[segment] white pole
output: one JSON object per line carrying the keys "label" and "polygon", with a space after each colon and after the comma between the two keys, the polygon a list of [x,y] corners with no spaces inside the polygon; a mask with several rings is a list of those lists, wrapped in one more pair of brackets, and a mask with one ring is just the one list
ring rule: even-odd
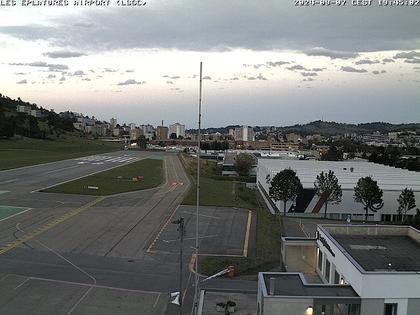
{"label": "white pole", "polygon": [[201,146],[201,115],[202,93],[202,62],[200,62],[200,73],[199,88],[198,121],[198,141],[197,164],[197,189],[196,202],[197,200],[196,209],[196,229],[195,252],[195,257],[196,255],[195,264],[195,287],[193,313],[195,314],[197,313],[198,299],[198,291],[199,277],[198,273],[199,259],[199,212],[200,190],[200,168]]}

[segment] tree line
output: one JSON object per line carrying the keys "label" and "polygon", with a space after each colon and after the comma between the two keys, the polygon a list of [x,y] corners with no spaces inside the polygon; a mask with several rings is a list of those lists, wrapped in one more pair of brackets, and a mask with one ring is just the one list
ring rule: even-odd
{"label": "tree line", "polygon": [[[288,201],[295,202],[296,198],[302,193],[303,187],[299,178],[294,170],[288,168],[276,174],[270,183],[269,192],[269,196],[277,202],[283,200],[283,212],[286,216],[286,205]],[[354,193],[353,197],[355,201],[362,204],[365,211],[365,219],[367,222],[370,211],[375,213],[384,206],[383,197],[383,192],[379,187],[376,181],[370,176],[359,178],[359,179],[354,189]],[[337,204],[341,202],[342,196],[342,190],[337,178],[333,171],[329,170],[328,172],[322,172],[318,174],[314,183],[314,188],[317,194],[324,203],[324,218],[326,218],[329,204]],[[414,193],[412,189],[404,188],[397,199],[399,205],[397,212],[402,218],[403,222],[407,212],[415,208],[416,204]]]}

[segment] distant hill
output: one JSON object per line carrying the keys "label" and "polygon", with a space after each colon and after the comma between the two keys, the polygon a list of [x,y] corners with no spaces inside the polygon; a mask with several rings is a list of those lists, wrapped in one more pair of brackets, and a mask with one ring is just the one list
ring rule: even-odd
{"label": "distant hill", "polygon": [[[398,124],[393,124],[385,122],[376,122],[356,124],[329,122],[319,120],[304,124],[297,124],[292,126],[276,127],[276,131],[283,133],[297,133],[302,135],[315,134],[320,134],[326,136],[348,133],[353,133],[362,134],[375,132],[386,133],[390,132],[414,130],[420,131],[420,123]],[[230,128],[240,127],[237,125],[217,128],[209,128],[201,130],[204,133],[212,133],[214,132],[227,133]],[[266,128],[271,128],[273,127],[257,126],[253,128],[256,131],[260,131]],[[191,129],[186,131],[192,133],[197,133],[197,129]]]}
{"label": "distant hill", "polygon": [[[15,135],[20,135],[32,138],[39,138],[44,139],[54,137],[64,133],[74,132],[73,122],[76,121],[71,117],[63,117],[52,111],[42,108],[37,105],[22,101],[20,98],[16,100],[0,94],[0,138],[9,138]],[[17,105],[30,107],[31,110],[37,111],[37,118],[28,113],[17,112]]]}

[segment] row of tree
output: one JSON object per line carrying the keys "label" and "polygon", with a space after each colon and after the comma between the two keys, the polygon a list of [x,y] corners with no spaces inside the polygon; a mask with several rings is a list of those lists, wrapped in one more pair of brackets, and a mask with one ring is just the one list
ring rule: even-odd
{"label": "row of tree", "polygon": [[[283,209],[285,215],[286,213],[286,205],[288,201],[295,201],[298,195],[304,190],[300,180],[295,171],[291,169],[286,169],[276,174],[272,180],[269,189],[269,194],[272,199],[276,201],[283,201]],[[369,211],[376,212],[383,207],[383,192],[379,187],[376,181],[369,176],[366,176],[359,179],[354,189],[354,200],[359,203],[363,204],[365,212],[365,221],[368,217]],[[314,187],[318,196],[324,201],[324,218],[327,214],[328,204],[337,204],[341,202],[342,196],[342,190],[337,178],[333,171],[329,170],[328,172],[321,172],[317,177],[314,183]],[[410,189],[406,188],[401,193],[397,200],[399,205],[398,214],[401,215],[403,220],[407,212],[416,207],[414,192]]]}

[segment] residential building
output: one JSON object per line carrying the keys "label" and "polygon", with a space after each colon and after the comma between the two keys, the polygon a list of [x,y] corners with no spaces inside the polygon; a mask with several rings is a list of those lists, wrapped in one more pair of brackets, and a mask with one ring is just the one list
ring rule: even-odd
{"label": "residential building", "polygon": [[114,129],[117,125],[117,120],[118,119],[112,118],[110,120],[111,129]]}
{"label": "residential building", "polygon": [[246,126],[241,126],[243,127],[235,128],[234,133],[234,140],[237,141],[255,141],[255,134],[252,127]]}
{"label": "residential building", "polygon": [[142,129],[138,128],[132,128],[134,129],[130,129],[130,140],[137,140],[142,134],[143,136],[143,132]]}
{"label": "residential building", "polygon": [[303,137],[301,135],[293,133],[289,133],[287,134],[286,135],[286,140],[287,142],[296,143],[294,144],[302,142]]}
{"label": "residential building", "polygon": [[31,113],[31,106],[21,105],[17,105],[16,111],[20,113],[24,113],[30,115]]}
{"label": "residential building", "polygon": [[[383,207],[377,212],[369,212],[369,221],[400,221],[401,217],[397,214],[398,204],[397,199],[403,189],[408,188],[413,190],[416,200],[420,200],[420,173],[369,162],[363,160],[329,161],[286,159],[258,159],[257,180],[258,188],[264,197],[268,206],[273,213],[283,209],[283,202],[274,202],[269,196],[269,189],[271,180],[278,172],[289,168],[295,171],[303,186],[303,193],[297,197],[295,202],[287,202],[287,211],[309,216],[322,216],[325,202],[325,198],[318,197],[313,185],[317,175],[323,172],[334,171],[342,190],[342,201],[337,204],[328,204],[327,218],[345,220],[349,217],[353,220],[364,220],[365,211],[363,203],[354,202],[354,189],[359,178],[370,175],[377,182],[379,187],[383,192]],[[415,215],[415,208],[407,213],[407,218]]]}
{"label": "residential building", "polygon": [[163,125],[163,121],[162,119],[161,126],[156,127],[156,136],[157,140],[165,140],[169,138],[169,131],[168,127],[167,127]]}
{"label": "residential building", "polygon": [[176,138],[180,138],[180,137],[184,138],[185,136],[185,125],[183,125],[177,122],[178,123],[171,124],[169,128],[169,135],[176,134]]}
{"label": "residential building", "polygon": [[140,125],[139,127],[142,131],[146,139],[151,140],[155,135],[155,129],[152,125],[148,124],[146,125]]}
{"label": "residential building", "polygon": [[30,115],[36,118],[42,118],[43,116],[42,111],[40,110],[31,110],[30,113]]}
{"label": "residential building", "polygon": [[420,307],[420,231],[408,226],[335,224],[333,225],[318,225],[315,238],[282,237],[282,257],[283,265],[288,272],[265,272],[259,274],[257,303],[258,315],[285,314],[291,315],[312,314],[334,315],[338,314],[361,315],[418,315]]}

